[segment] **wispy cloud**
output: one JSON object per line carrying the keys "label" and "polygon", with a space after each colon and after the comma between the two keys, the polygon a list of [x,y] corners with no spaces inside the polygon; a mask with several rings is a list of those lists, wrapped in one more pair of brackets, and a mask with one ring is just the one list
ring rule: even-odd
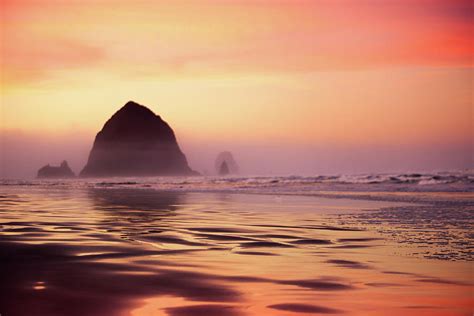
{"label": "wispy cloud", "polygon": [[2,20],[3,44],[1,56],[6,79],[12,81],[38,80],[63,69],[69,71],[79,68],[94,68],[102,71],[143,75],[220,74],[267,72],[302,72],[408,66],[470,67],[472,56],[472,1],[417,0],[357,1],[342,0],[326,1],[178,1],[174,3],[142,1],[134,2],[114,1],[69,1],[47,0],[42,2],[32,1],[2,1],[4,16]]}

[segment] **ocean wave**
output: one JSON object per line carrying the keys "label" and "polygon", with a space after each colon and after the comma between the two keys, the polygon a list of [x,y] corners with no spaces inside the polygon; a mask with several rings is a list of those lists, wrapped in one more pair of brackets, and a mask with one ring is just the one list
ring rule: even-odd
{"label": "ocean wave", "polygon": [[350,175],[335,175],[325,176],[321,175],[315,176],[295,176],[273,177],[250,177],[210,178],[206,180],[213,183],[236,183],[259,184],[275,184],[279,183],[292,184],[292,183],[299,184],[325,183],[332,184],[413,184],[422,185],[445,184],[474,184],[474,173],[445,173],[425,174],[416,173],[408,174],[372,174]]}
{"label": "ocean wave", "polygon": [[105,188],[125,187],[199,191],[228,190],[251,190],[268,189],[276,191],[306,192],[310,190],[345,190],[362,191],[366,190],[403,191],[474,191],[474,172],[440,172],[438,173],[419,173],[385,174],[335,175],[300,176],[289,176],[217,177],[162,177],[116,178],[98,179],[84,178],[53,180],[0,180],[0,185],[37,186],[98,187]]}

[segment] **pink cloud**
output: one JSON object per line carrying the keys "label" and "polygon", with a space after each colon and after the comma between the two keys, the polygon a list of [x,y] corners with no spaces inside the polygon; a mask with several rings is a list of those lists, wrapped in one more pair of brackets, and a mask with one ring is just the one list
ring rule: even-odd
{"label": "pink cloud", "polygon": [[[12,81],[35,80],[49,75],[57,70],[73,70],[79,67],[99,68],[106,72],[133,73],[140,75],[164,75],[184,73],[282,72],[355,69],[401,66],[437,66],[470,67],[472,62],[472,2],[463,0],[390,0],[248,1],[180,1],[176,3],[140,1],[136,2],[117,1],[113,6],[107,1],[45,1],[41,6],[35,1],[2,1],[5,17],[2,25],[4,36],[2,51],[2,63],[6,79]],[[36,26],[47,22],[50,16],[56,32],[51,34]],[[84,32],[72,35],[68,32],[68,24],[84,26]],[[95,30],[105,30],[103,37],[94,38]],[[109,16],[98,12],[110,12]]]}
{"label": "pink cloud", "polygon": [[105,58],[105,53],[103,49],[77,40],[67,39],[27,37],[16,37],[14,38],[9,36],[3,43],[2,52],[2,66],[6,79],[13,82],[35,80],[41,79],[50,73],[59,70],[75,69],[85,66],[92,66]]}

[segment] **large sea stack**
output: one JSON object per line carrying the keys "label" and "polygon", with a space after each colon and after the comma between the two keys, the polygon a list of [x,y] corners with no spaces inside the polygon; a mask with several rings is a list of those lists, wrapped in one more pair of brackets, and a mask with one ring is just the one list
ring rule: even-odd
{"label": "large sea stack", "polygon": [[86,177],[128,176],[171,175],[196,175],[197,173],[190,169],[185,156],[179,148],[174,132],[168,124],[146,107],[130,101],[111,117],[97,135],[87,163],[80,175]]}

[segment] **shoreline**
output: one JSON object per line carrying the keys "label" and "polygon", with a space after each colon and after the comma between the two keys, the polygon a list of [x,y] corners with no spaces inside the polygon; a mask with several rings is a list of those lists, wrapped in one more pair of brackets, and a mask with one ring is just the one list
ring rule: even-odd
{"label": "shoreline", "polygon": [[[171,310],[194,312],[211,309],[219,315],[225,315],[229,308],[239,315],[293,315],[300,310],[327,310],[352,315],[418,315],[422,313],[444,315],[463,314],[472,308],[469,294],[473,287],[470,277],[472,258],[463,252],[467,244],[454,245],[451,241],[463,241],[469,243],[470,223],[458,205],[446,212],[433,209],[436,205],[291,195],[232,192],[191,192],[128,188],[114,186],[105,188],[56,185],[33,186],[0,186],[0,242],[5,250],[0,265],[9,278],[3,283],[2,298],[6,312],[14,312],[20,306],[24,306],[25,314],[31,314],[28,306],[35,306],[34,312],[51,315],[61,315],[49,306],[59,306],[63,312],[71,309],[69,293],[79,300],[88,315],[168,315]],[[443,300],[433,301],[433,295],[443,295]],[[452,248],[446,250],[441,242]],[[452,225],[459,225],[457,233]],[[50,305],[40,305],[46,300]],[[445,235],[448,226],[450,235]]]}

